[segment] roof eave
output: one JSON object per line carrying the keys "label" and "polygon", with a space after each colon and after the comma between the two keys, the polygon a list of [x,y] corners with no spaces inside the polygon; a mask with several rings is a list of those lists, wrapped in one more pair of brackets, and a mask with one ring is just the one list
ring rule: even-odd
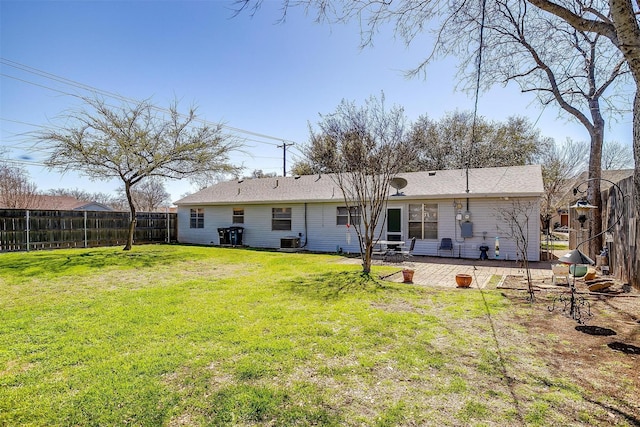
{"label": "roof eave", "polygon": [[[405,200],[434,200],[453,199],[468,198],[472,199],[487,198],[508,198],[539,197],[543,195],[543,192],[520,192],[518,193],[463,193],[436,195],[390,195],[388,201],[391,202],[397,202]],[[263,200],[227,200],[217,201],[173,202],[177,206],[219,206],[235,204],[247,204],[256,205],[293,203],[297,204],[312,203],[339,203],[344,202],[344,198],[323,198],[321,199],[295,199],[279,200],[275,199]]]}

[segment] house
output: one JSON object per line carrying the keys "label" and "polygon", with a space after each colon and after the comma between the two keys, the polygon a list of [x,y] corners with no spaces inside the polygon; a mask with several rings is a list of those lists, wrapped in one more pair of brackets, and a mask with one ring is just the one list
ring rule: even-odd
{"label": "house", "polygon": [[[82,201],[70,196],[58,196],[38,194],[33,194],[20,203],[13,204],[10,208],[14,209],[43,210],[65,210],[88,211],[113,211],[113,209],[103,204],[93,201]],[[0,208],[9,208],[8,206],[0,206]]]}
{"label": "house", "polygon": [[90,202],[78,200],[74,197],[68,196],[36,195],[34,200],[33,205],[30,209],[36,210],[66,210],[89,211],[113,211],[110,207],[94,201]]}
{"label": "house", "polygon": [[[430,171],[398,174],[407,182],[401,190],[390,188],[386,215],[379,227],[381,239],[407,241],[416,236],[415,255],[438,255],[442,238],[451,238],[454,249],[440,255],[467,258],[480,258],[480,246],[489,246],[489,258],[516,260],[517,248],[507,225],[501,218],[500,211],[512,210],[516,203],[530,205],[531,214],[525,228],[528,235],[528,260],[540,260],[539,200],[543,193],[541,167],[537,165],[525,166],[473,169],[454,170]],[[341,191],[331,175],[309,175],[305,176],[235,180],[219,183],[174,202],[178,207],[178,240],[183,243],[216,245],[229,242],[224,232],[227,227],[242,227],[242,244],[250,247],[263,248],[278,248],[286,246],[298,246],[309,251],[359,253],[360,249],[354,228],[358,222],[357,212],[349,217]],[[499,242],[499,255],[494,249]]]}
{"label": "house", "polygon": [[[587,187],[588,173],[583,171],[581,174],[574,178],[568,180],[563,186],[559,193],[561,194],[558,204],[561,207],[557,209],[557,215],[553,215],[551,219],[551,226],[555,229],[560,228],[567,231],[571,228],[569,206],[573,205],[582,195],[573,195],[573,189],[580,185],[580,191],[585,191]],[[601,176],[602,180],[600,184],[600,191],[603,192],[609,189],[611,185],[610,181],[616,183],[633,176],[634,169],[621,169],[619,170],[601,170]]]}

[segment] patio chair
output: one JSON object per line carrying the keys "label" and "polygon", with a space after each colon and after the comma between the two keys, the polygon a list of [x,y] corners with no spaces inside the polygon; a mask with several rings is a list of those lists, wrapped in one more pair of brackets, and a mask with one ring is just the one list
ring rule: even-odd
{"label": "patio chair", "polygon": [[415,247],[416,239],[416,237],[412,237],[410,245],[409,250],[403,251],[401,251],[401,253],[404,259],[407,259],[413,256],[413,254],[412,254]]}
{"label": "patio chair", "polygon": [[443,251],[451,251],[451,256],[455,255],[453,253],[454,250],[453,247],[453,243],[451,238],[442,238],[440,244],[438,248],[438,254],[440,257],[440,252]]}
{"label": "patio chair", "polygon": [[570,266],[566,264],[552,264],[552,285],[556,285],[557,278],[563,277],[567,285],[569,285]]}

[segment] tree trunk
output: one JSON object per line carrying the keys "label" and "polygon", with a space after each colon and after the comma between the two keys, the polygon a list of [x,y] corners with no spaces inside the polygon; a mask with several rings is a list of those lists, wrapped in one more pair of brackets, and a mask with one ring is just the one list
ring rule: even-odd
{"label": "tree trunk", "polygon": [[373,245],[372,243],[368,238],[365,244],[363,262],[362,266],[363,268],[363,274],[368,275],[370,274],[372,261]]}
{"label": "tree trunk", "polygon": [[590,154],[588,172],[589,185],[588,192],[588,201],[598,208],[593,211],[593,219],[590,223],[589,228],[589,238],[592,238],[587,249],[590,257],[594,259],[600,252],[603,240],[601,235],[602,229],[602,204],[600,187],[601,183],[602,169],[602,148],[604,137],[604,128],[605,124],[597,101],[592,101],[590,107],[593,123],[593,131],[590,132],[591,138]]}
{"label": "tree trunk", "polygon": [[136,217],[136,210],[131,193],[131,182],[125,182],[125,192],[127,199],[129,205],[131,218],[128,232],[127,241],[123,249],[123,250],[127,251],[132,249],[133,242],[136,225],[137,220]]}
{"label": "tree trunk", "polygon": [[640,220],[640,92],[640,42],[640,30],[634,8],[631,0],[609,0],[612,21],[618,40],[617,46],[623,54],[628,64],[636,86],[636,91],[634,99],[633,116],[633,148],[635,164],[634,175],[634,194],[629,196],[630,202],[633,198],[635,205],[635,215],[636,221]]}

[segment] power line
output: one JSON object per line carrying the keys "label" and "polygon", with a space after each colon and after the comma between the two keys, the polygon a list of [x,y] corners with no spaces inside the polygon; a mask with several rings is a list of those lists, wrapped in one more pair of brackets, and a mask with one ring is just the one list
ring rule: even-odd
{"label": "power line", "polygon": [[25,165],[30,166],[39,166],[46,167],[45,163],[23,159],[0,158],[0,163],[3,162]]}
{"label": "power line", "polygon": [[[86,91],[127,102],[136,103],[140,103],[141,101],[79,82],[60,76],[23,64],[1,57],[0,58],[0,63],[13,68],[29,73]],[[218,124],[223,128],[236,133],[246,134],[265,139],[289,142],[293,144],[295,142],[286,139],[223,124]],[[81,96],[40,84],[2,73],[0,75],[60,93],[71,96],[83,98]],[[196,121],[210,125],[219,125],[203,119],[196,118]],[[277,146],[277,144],[263,141],[253,141],[269,145]],[[157,110],[167,113],[170,111],[160,107],[153,107]]]}
{"label": "power line", "polygon": [[35,124],[17,120],[9,119],[1,117],[0,116],[0,120],[24,125],[34,127],[40,127],[40,125]]}
{"label": "power line", "polygon": [[[140,103],[141,101],[112,92],[101,89],[42,70],[4,58],[0,57],[0,63],[6,66],[71,87],[84,91],[90,92],[94,95],[100,95],[126,102],[133,103]],[[283,175],[286,176],[286,156],[287,148],[294,147],[296,142],[290,140],[219,123],[213,123],[207,120],[196,117],[193,121],[209,125],[218,126],[232,133],[252,136],[260,139],[243,137],[243,141],[249,141],[261,144],[268,145],[283,149]],[[74,93],[22,78],[4,73],[0,73],[0,75],[17,81],[76,98],[84,99],[81,93]],[[7,145],[6,148],[22,149],[31,152],[46,152],[46,150],[35,146],[27,147],[20,147],[16,145]],[[1,118],[1,120],[34,127],[40,127],[39,125],[5,118]],[[43,165],[45,164],[23,160],[12,160],[13,162],[28,165]],[[153,109],[165,113],[170,113],[170,109],[152,106]],[[264,141],[264,139],[268,139],[283,142],[281,144]],[[270,159],[275,159],[278,157],[273,157],[263,156],[258,158]],[[185,114],[179,114],[185,118]],[[256,156],[249,156],[253,158],[257,158]],[[296,147],[299,152],[301,150]]]}

